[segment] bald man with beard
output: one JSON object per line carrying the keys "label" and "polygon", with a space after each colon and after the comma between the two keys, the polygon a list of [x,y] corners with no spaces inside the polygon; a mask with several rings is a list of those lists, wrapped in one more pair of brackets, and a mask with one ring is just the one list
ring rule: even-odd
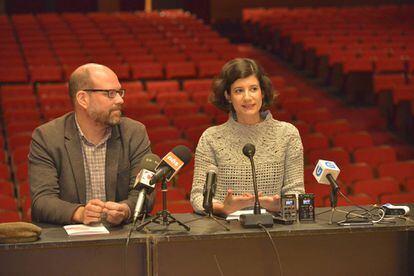
{"label": "bald man with beard", "polygon": [[115,73],[107,67],[99,64],[86,64],[77,68],[72,74],[69,81],[69,95],[75,110],[34,129],[29,156],[29,180],[31,189],[32,205],[32,219],[36,221],[57,224],[65,224],[78,223],[88,224],[100,222],[103,218],[112,225],[118,225],[129,220],[137,199],[137,191],[132,188],[139,169],[138,164],[144,155],[151,152],[149,139],[144,125],[131,119],[121,116],[124,92]]}

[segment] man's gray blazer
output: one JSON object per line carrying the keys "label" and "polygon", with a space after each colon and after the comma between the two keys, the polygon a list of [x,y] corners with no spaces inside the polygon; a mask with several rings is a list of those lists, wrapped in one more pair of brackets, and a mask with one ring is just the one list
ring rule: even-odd
{"label": "man's gray blazer", "polygon": [[[71,219],[74,212],[79,206],[86,204],[86,191],[85,174],[81,143],[75,120],[75,114],[71,112],[36,128],[33,133],[29,156],[29,180],[31,189],[32,207],[32,220],[37,221],[58,224],[66,224],[73,223]],[[107,201],[123,202],[127,204],[133,213],[137,197],[137,191],[132,189],[137,174],[139,170],[138,166],[142,157],[150,151],[150,142],[144,125],[131,119],[123,117],[119,125],[112,127],[111,136],[107,142],[105,182]]]}

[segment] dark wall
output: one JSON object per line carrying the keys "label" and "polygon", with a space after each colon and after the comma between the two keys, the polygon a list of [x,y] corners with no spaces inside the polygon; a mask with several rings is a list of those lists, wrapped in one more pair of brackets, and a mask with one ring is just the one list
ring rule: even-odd
{"label": "dark wall", "polygon": [[[325,6],[340,6],[363,5],[397,4],[406,3],[414,3],[414,0],[337,0],[240,0],[152,0],[152,6],[154,10],[167,9],[183,9],[191,12],[195,14],[206,22],[210,23],[218,23],[222,21],[239,21],[242,15],[243,8],[254,7],[272,7],[276,6],[295,7],[301,7],[306,6],[310,7]],[[0,0],[0,3],[7,14],[26,13],[61,12],[86,12],[99,11],[102,6],[100,3],[108,0]],[[145,4],[145,0],[110,0],[117,3],[113,6],[120,10],[125,11],[144,10]]]}
{"label": "dark wall", "polygon": [[343,7],[341,6],[370,5],[395,4],[414,3],[414,0],[363,0],[365,1],[357,0],[224,0],[210,0],[210,9],[211,19],[213,23],[217,21],[228,20],[240,20],[242,16],[242,12],[243,8],[264,7],[264,8],[269,7],[311,7],[334,6]]}
{"label": "dark wall", "polygon": [[5,11],[7,14],[30,13],[58,12],[90,12],[98,10],[98,0],[69,0],[71,1],[57,0],[5,0]]}

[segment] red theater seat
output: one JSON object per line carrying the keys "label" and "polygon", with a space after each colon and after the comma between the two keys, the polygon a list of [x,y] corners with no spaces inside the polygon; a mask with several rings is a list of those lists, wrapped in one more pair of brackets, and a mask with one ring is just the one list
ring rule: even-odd
{"label": "red theater seat", "polygon": [[146,104],[150,102],[150,98],[148,94],[149,93],[141,92],[136,92],[134,93],[128,93],[130,94],[125,93],[124,102],[124,107],[125,109],[140,108],[141,105]]}
{"label": "red theater seat", "polygon": [[272,106],[270,109],[271,112],[274,118],[275,119],[280,121],[291,122],[292,122],[292,117],[290,113],[285,110],[281,109],[276,108],[278,107]]}
{"label": "red theater seat", "polygon": [[29,84],[21,84],[17,85],[2,85],[0,88],[1,96],[3,100],[5,99],[23,97],[30,97],[34,96],[33,87],[33,85]]}
{"label": "red theater seat", "polygon": [[[1,163],[2,162],[4,162],[4,160],[2,161],[0,160],[0,178],[2,180],[9,180],[10,178],[10,170],[8,165],[6,164]],[[0,154],[3,155],[3,153],[0,149]]]}
{"label": "red theater seat", "polygon": [[146,84],[147,90],[150,95],[151,98],[161,93],[168,92],[176,92],[180,90],[179,87],[179,83],[175,80],[169,80],[167,81],[148,81]]}
{"label": "red theater seat", "polygon": [[[0,195],[0,210],[13,210],[11,211],[17,210],[17,202],[15,198],[10,196],[4,195]],[[0,216],[1,218],[1,214]]]}
{"label": "red theater seat", "polygon": [[164,112],[168,117],[172,117],[187,114],[196,114],[199,110],[199,106],[193,103],[189,102],[181,102],[183,103],[177,102],[179,103],[171,103],[164,106]]}
{"label": "red theater seat", "polygon": [[191,192],[193,179],[193,171],[186,171],[178,174],[178,175],[176,178],[176,183],[177,187],[183,188],[185,192],[185,193],[189,194]]}
{"label": "red theater seat", "polygon": [[189,101],[189,95],[184,92],[170,92],[166,93],[161,93],[157,95],[156,96],[156,102],[159,104],[175,103],[180,102],[184,102]]}
{"label": "red theater seat", "polygon": [[358,180],[369,180],[373,178],[374,177],[372,168],[369,164],[365,163],[353,163],[341,167],[340,169],[340,173],[339,178],[345,183],[349,186],[352,183]]}
{"label": "red theater seat", "polygon": [[47,66],[42,65],[38,66],[31,66],[30,71],[30,78],[32,82],[36,82],[55,81],[63,81],[63,73],[61,68],[60,67],[56,65],[52,66]]}
{"label": "red theater seat", "polygon": [[14,165],[21,164],[19,163],[24,163],[28,161],[29,147],[28,145],[19,147],[12,151],[11,156],[12,154],[12,160]]}
{"label": "red theater seat", "polygon": [[174,127],[162,127],[158,128],[154,128],[148,129],[148,132],[149,138],[152,144],[156,144],[162,142],[166,140],[176,140],[181,138],[181,132],[177,129]]}
{"label": "red theater seat", "polygon": [[129,82],[122,82],[121,84],[122,88],[126,89],[126,96],[129,96],[130,94],[134,94],[133,95],[137,93],[145,91],[143,85],[141,81],[131,81]]}
{"label": "red theater seat", "polygon": [[37,89],[38,95],[42,98],[55,97],[59,97],[66,98],[68,102],[69,101],[68,94],[68,84],[66,83],[54,83],[52,84],[39,84],[37,85]]}
{"label": "red theater seat", "polygon": [[408,193],[402,193],[392,194],[388,194],[381,196],[380,201],[381,205],[382,204],[388,203],[395,204],[414,203],[414,193],[412,192]]}
{"label": "red theater seat", "polygon": [[294,125],[298,130],[299,131],[301,138],[304,134],[305,135],[310,132],[310,125],[302,121],[296,121],[295,123],[294,121]]}
{"label": "red theater seat", "polygon": [[202,105],[208,103],[208,99],[211,93],[210,91],[200,91],[191,94],[190,99],[195,103],[199,105]]}
{"label": "red theater seat", "polygon": [[[14,194],[13,183],[6,181],[1,181],[0,179],[0,195],[11,197],[13,197]],[[2,165],[1,163],[0,166]]]}
{"label": "red theater seat", "polygon": [[198,126],[187,128],[188,129],[184,130],[184,133],[188,140],[193,143],[194,147],[197,146],[199,140],[202,134],[210,125],[200,125],[202,126]]}
{"label": "red theater seat", "polygon": [[10,135],[9,140],[9,146],[12,151],[19,147],[23,146],[26,147],[30,146],[31,139],[31,135],[28,133],[24,133],[22,134],[15,134]]}
{"label": "red theater seat", "polygon": [[191,78],[196,77],[196,71],[195,66],[193,62],[170,62],[166,64],[166,77],[167,79],[178,78]]}
{"label": "red theater seat", "polygon": [[302,141],[304,149],[305,152],[309,152],[310,150],[319,149],[328,149],[329,147],[329,141],[327,137],[320,133],[313,133],[311,134],[307,134],[303,136],[302,137]]}
{"label": "red theater seat", "polygon": [[5,112],[4,113],[4,118],[5,118],[7,122],[16,121],[21,121],[19,122],[27,121],[27,122],[36,120],[40,120],[40,112],[36,110],[9,110]]}
{"label": "red theater seat", "polygon": [[373,140],[371,136],[368,132],[351,132],[347,133],[340,133],[336,135],[333,139],[333,142],[334,146],[343,148],[349,152],[351,152],[358,148],[366,147],[370,147],[373,146]]}
{"label": "red theater seat", "polygon": [[0,81],[5,83],[9,83],[14,82],[19,83],[17,82],[23,83],[28,81],[28,74],[27,70],[23,67],[9,67],[7,68],[0,68]]}
{"label": "red theater seat", "polygon": [[170,125],[170,121],[166,116],[159,114],[157,115],[151,115],[140,117],[139,120],[142,123],[147,127],[147,129],[153,128],[166,127]]}
{"label": "red theater seat", "polygon": [[[294,107],[290,107],[289,101],[288,100],[295,99],[299,98],[299,92],[297,88],[295,87],[283,87],[285,88],[281,88],[276,92],[278,92],[278,96],[276,100],[276,104],[279,106],[284,106],[284,104],[287,100],[288,102],[288,104],[287,108],[293,111],[297,111],[292,109]],[[303,104],[301,100],[299,104]]]}
{"label": "red theater seat", "polygon": [[23,198],[30,197],[30,186],[28,182],[23,182],[18,184],[18,193],[20,198]]}
{"label": "red theater seat", "polygon": [[395,179],[386,177],[388,178],[382,178],[366,180],[363,180],[355,182],[353,186],[353,192],[356,194],[360,193],[364,193],[369,195],[373,198],[376,198],[384,194],[389,194],[396,193],[400,192],[400,187],[398,183]]}
{"label": "red theater seat", "polygon": [[285,109],[290,113],[296,115],[299,111],[315,109],[317,107],[317,103],[311,98],[303,97],[300,98],[286,99],[283,101],[282,108]]}
{"label": "red theater seat", "polygon": [[125,115],[134,119],[138,120],[142,117],[153,115],[158,115],[161,113],[161,109],[160,105],[152,103],[146,102],[139,104],[139,108],[138,106],[129,105],[124,107]]}
{"label": "red theater seat", "polygon": [[176,139],[174,140],[165,140],[156,144],[154,144],[152,148],[154,153],[160,156],[164,156],[175,147],[179,145],[183,145],[189,148],[192,146],[189,141],[182,139]]}
{"label": "red theater seat", "polygon": [[202,125],[207,125],[211,124],[211,118],[203,114],[199,113],[200,114],[194,114],[177,116],[173,118],[172,117],[173,123],[178,129],[183,129],[181,130],[187,129],[192,127],[196,127]]}
{"label": "red theater seat", "polygon": [[[169,202],[167,206],[167,209],[172,213],[192,213],[193,211],[192,205],[191,205],[190,201],[184,200],[186,201],[178,202]],[[154,206],[154,207],[153,211],[150,213],[154,214],[162,210],[162,204],[158,203]]]}
{"label": "red theater seat", "polygon": [[28,179],[28,162],[25,162],[15,165],[15,176],[18,182],[24,181]]}
{"label": "red theater seat", "polygon": [[327,121],[331,120],[332,116],[330,111],[328,109],[324,108],[317,108],[319,109],[310,110],[306,110],[300,111],[296,114],[296,118],[307,123],[312,125],[316,123]]}
{"label": "red theater seat", "polygon": [[[128,64],[124,64],[119,63],[115,64],[108,64],[108,67],[112,69],[116,74],[120,81],[121,80],[129,80],[130,78],[130,68]],[[102,63],[107,63],[107,61],[105,62],[106,59],[104,57],[104,62]]]}
{"label": "red theater seat", "polygon": [[284,77],[280,76],[271,76],[270,79],[272,83],[273,88],[278,90],[284,88],[286,83],[286,81]]}
{"label": "red theater seat", "polygon": [[210,91],[212,86],[212,79],[192,79],[190,80],[185,80],[183,83],[183,89],[184,91],[193,93],[194,92],[199,92]]}
{"label": "red theater seat", "polygon": [[337,120],[322,122],[316,123],[314,128],[316,132],[319,132],[324,134],[329,137],[332,137],[338,134],[343,133],[349,132],[351,129],[351,125],[348,120],[344,120],[340,119],[342,120]]}
{"label": "red theater seat", "polygon": [[131,64],[132,78],[133,79],[161,79],[164,77],[163,66],[161,63],[140,63],[136,64]]}
{"label": "red theater seat", "polygon": [[215,77],[216,76],[220,73],[221,69],[224,64],[224,62],[220,60],[216,60],[218,61],[204,61],[197,64],[198,72],[198,77],[201,78]]}
{"label": "red theater seat", "polygon": [[341,197],[338,197],[338,200],[337,205],[339,206],[343,206],[362,205],[370,205],[375,204],[377,203],[375,199],[368,195],[364,194],[358,194],[354,195],[349,195],[347,196],[350,201],[349,203],[345,198]]}
{"label": "red theater seat", "polygon": [[365,162],[373,166],[376,166],[382,163],[392,162],[396,161],[396,154],[395,149],[389,146],[384,145],[382,146],[372,147],[366,148],[362,148],[355,150],[354,155],[355,161],[358,162]]}
{"label": "red theater seat", "polygon": [[348,153],[348,152],[341,148],[331,148],[329,149],[319,149],[311,150],[308,154],[308,164],[315,165],[319,159],[334,161],[337,165],[340,168],[350,163],[350,157]]}
{"label": "red theater seat", "polygon": [[8,124],[7,123],[6,129],[7,133],[12,134],[24,133],[28,133],[31,134],[33,130],[41,124],[40,119],[36,119],[38,120],[30,121],[12,122]]}
{"label": "red theater seat", "polygon": [[[182,189],[174,187],[168,189],[167,196],[168,204],[171,203],[175,201],[182,201],[186,199],[185,193]],[[159,188],[157,189],[156,198],[156,202],[158,203],[162,203],[162,195],[161,188]],[[156,186],[159,187],[161,186]]]}
{"label": "red theater seat", "polygon": [[15,222],[20,221],[19,211],[4,211],[0,210],[0,223],[13,222]]}
{"label": "red theater seat", "polygon": [[392,177],[399,181],[401,183],[407,179],[408,178],[414,178],[414,161],[404,161],[406,162],[402,162],[384,163],[379,165],[378,168],[378,172],[380,177]]}

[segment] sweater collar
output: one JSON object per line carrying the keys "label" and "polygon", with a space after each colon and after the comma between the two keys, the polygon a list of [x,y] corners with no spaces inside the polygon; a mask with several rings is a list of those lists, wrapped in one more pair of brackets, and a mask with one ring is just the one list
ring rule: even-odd
{"label": "sweater collar", "polygon": [[263,125],[272,120],[273,117],[272,116],[271,112],[268,110],[260,112],[260,116],[263,121],[253,125],[248,125],[240,123],[237,120],[237,114],[233,112],[230,112],[229,114],[229,118],[228,122],[233,125],[235,125],[247,127],[255,127]]}

